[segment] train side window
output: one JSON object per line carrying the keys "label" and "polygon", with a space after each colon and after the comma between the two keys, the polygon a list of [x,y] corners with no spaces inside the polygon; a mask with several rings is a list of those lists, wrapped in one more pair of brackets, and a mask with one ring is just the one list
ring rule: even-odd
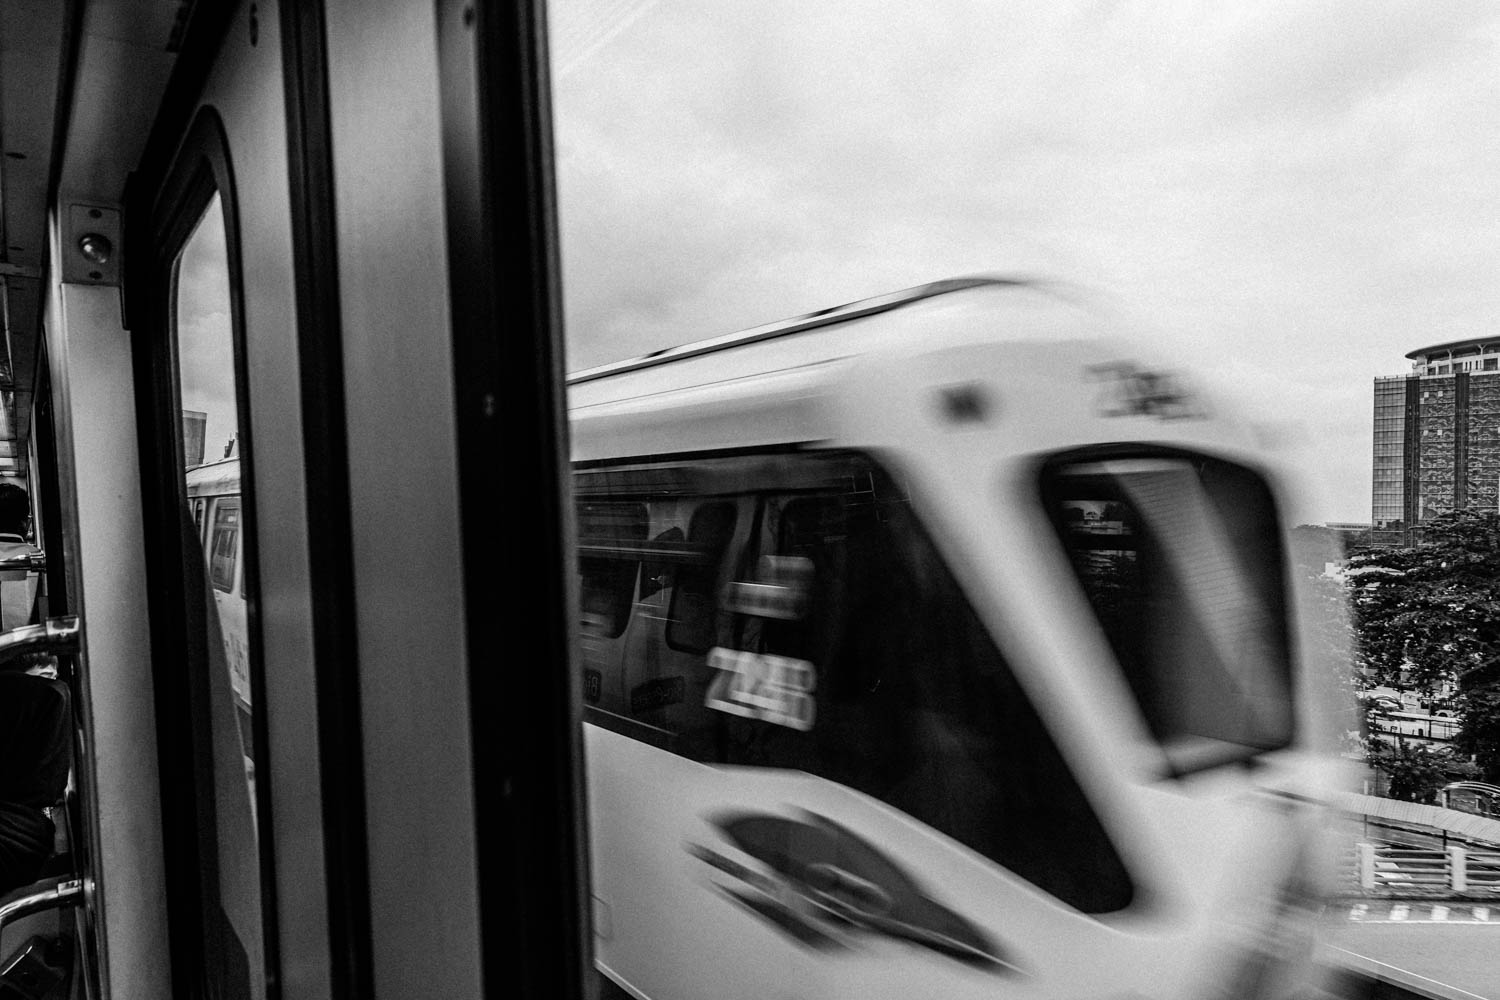
{"label": "train side window", "polygon": [[[668,492],[638,495],[646,527],[632,520],[642,568],[628,622],[607,656],[585,641],[586,669],[600,672],[585,694],[594,707],[671,737],[670,750],[705,762],[803,771],[876,797],[1085,912],[1109,912],[1128,906],[1134,891],[1129,874],[1049,732],[894,480],[861,455],[800,454],[707,460],[678,467]],[[580,537],[593,539],[597,510],[580,506]],[[637,737],[642,733],[593,714],[590,720]],[[630,476],[619,475],[619,488],[628,495]],[[650,483],[650,470],[637,470],[641,483]]]}
{"label": "train side window", "polygon": [[1275,501],[1264,481],[1249,469],[1197,455],[1144,450],[1139,454],[1075,453],[1050,461],[1041,474],[1044,498],[1075,575],[1133,693],[1149,730],[1161,745],[1177,775],[1242,759],[1288,744],[1293,732],[1292,661]]}
{"label": "train side window", "polygon": [[750,505],[746,499],[676,495],[649,499],[652,536],[623,661],[626,718],[671,736],[673,751],[702,761],[715,759],[719,721],[706,704],[712,679],[706,655],[729,619],[718,611],[716,593],[728,576],[729,549],[741,507]]}
{"label": "train side window", "polygon": [[231,594],[235,589],[237,561],[239,548],[240,500],[233,498],[226,498],[218,501],[214,509],[212,535],[210,541],[210,581],[214,589]]}
{"label": "train side window", "polygon": [[580,609],[584,634],[602,638],[616,638],[622,634],[628,621],[647,530],[646,507],[637,503],[597,503],[582,505],[578,512],[580,563]]}
{"label": "train side window", "polygon": [[[725,572],[726,551],[739,515],[735,501],[698,497],[681,486],[655,482],[640,499],[591,499],[578,505],[581,597],[580,645],[584,662],[585,705],[596,710],[594,721],[671,741],[674,750],[702,759],[710,753],[714,720],[703,704],[709,680],[704,654],[715,640],[718,623],[726,619],[718,611],[715,592]],[[617,477],[615,488],[628,493],[634,488],[627,477]]]}
{"label": "train side window", "polygon": [[597,709],[615,713],[623,711],[623,635],[628,624],[640,568],[641,549],[647,532],[647,516],[644,504],[607,502],[580,503],[577,510],[580,594],[579,646],[583,662],[585,703]]}
{"label": "train side window", "polygon": [[758,579],[775,574],[778,598],[762,607],[739,609],[739,649],[807,666],[804,687],[813,700],[810,714],[726,719],[726,763],[803,770],[869,794],[971,848],[1083,912],[1110,912],[1127,907],[1135,890],[1124,864],[1041,719],[906,500],[887,476],[874,467],[835,492],[774,494],[764,497],[754,561]]}
{"label": "train side window", "polygon": [[720,617],[717,598],[721,561],[736,527],[737,511],[734,503],[721,501],[703,504],[695,510],[689,523],[687,541],[705,555],[702,561],[683,564],[676,570],[665,635],[666,643],[674,650],[695,653],[705,653],[716,644]]}

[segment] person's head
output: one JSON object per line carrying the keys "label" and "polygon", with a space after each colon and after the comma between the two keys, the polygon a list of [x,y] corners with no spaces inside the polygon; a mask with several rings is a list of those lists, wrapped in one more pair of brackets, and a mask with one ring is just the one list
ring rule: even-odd
{"label": "person's head", "polygon": [[31,513],[29,497],[25,489],[12,483],[2,483],[0,487],[0,533],[26,535],[27,523]]}

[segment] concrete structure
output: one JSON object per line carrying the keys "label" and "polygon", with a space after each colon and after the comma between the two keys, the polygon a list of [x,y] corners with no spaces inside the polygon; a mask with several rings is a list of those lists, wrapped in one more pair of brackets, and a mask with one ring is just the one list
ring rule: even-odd
{"label": "concrete structure", "polygon": [[1409,540],[1411,530],[1436,515],[1462,509],[1496,510],[1500,499],[1500,338],[1477,338],[1425,347],[1405,355],[1413,362],[1411,374],[1375,379],[1372,496],[1372,520],[1376,540],[1399,543]]}

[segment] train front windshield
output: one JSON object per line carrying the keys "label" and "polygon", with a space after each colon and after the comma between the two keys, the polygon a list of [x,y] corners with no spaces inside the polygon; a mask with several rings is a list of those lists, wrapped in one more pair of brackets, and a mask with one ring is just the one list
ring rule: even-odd
{"label": "train front windshield", "polygon": [[1166,751],[1171,771],[1179,775],[1288,745],[1293,735],[1292,680],[1282,553],[1274,502],[1265,483],[1252,471],[1223,461],[1179,453],[1133,454],[1073,455],[1047,464],[1043,474],[1044,497],[1074,570],[1153,735]]}

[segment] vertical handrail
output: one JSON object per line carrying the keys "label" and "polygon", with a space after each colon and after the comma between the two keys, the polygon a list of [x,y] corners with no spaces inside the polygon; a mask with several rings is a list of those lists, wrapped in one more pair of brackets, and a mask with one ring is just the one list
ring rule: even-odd
{"label": "vertical handrail", "polygon": [[[80,686],[86,682],[77,662],[82,650],[82,630],[80,617],[68,614],[0,633],[0,672],[26,669],[37,655],[50,655],[58,660],[58,679],[68,686],[71,716],[68,735],[72,745],[72,778],[68,795],[78,797],[77,806],[85,815],[73,817],[87,825],[82,838],[76,823],[69,821],[67,833],[75,870],[47,878],[18,890],[0,903],[0,931],[26,915],[48,910],[74,908],[82,915],[81,939],[75,952],[75,963],[82,963],[82,971],[75,965],[74,974],[82,977],[84,997],[101,997],[97,953],[93,949],[103,945],[95,938],[93,909],[97,904],[94,866],[97,856],[98,830],[92,804],[93,771],[88,739],[87,699],[80,695]],[[45,565],[43,555],[36,553],[0,562],[14,568],[17,562]]]}

